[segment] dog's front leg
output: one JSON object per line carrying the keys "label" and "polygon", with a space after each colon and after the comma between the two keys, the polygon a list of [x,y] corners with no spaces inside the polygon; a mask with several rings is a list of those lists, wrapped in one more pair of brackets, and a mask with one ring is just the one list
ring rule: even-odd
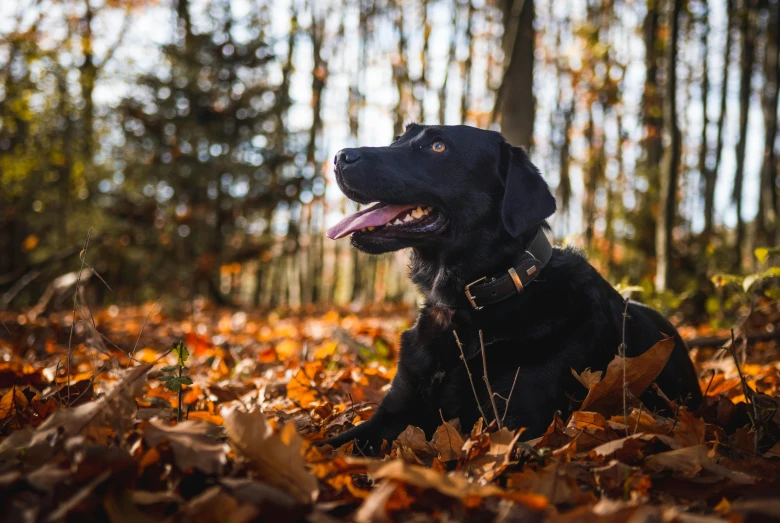
{"label": "dog's front leg", "polygon": [[383,439],[391,442],[409,425],[421,426],[426,424],[425,416],[427,409],[424,401],[415,384],[411,373],[406,366],[399,363],[398,371],[392,383],[391,389],[382,401],[375,414],[367,421],[337,436],[323,442],[337,448],[351,441],[355,441],[355,453],[371,455],[380,452]]}

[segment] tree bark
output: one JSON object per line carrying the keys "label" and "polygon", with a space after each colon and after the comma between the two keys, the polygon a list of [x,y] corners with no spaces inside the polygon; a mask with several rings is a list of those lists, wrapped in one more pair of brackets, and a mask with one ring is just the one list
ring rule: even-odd
{"label": "tree bark", "polygon": [[474,51],[474,39],[472,34],[475,9],[472,1],[469,0],[468,5],[466,32],[466,37],[468,52],[466,59],[463,64],[461,84],[460,124],[465,124],[467,119],[470,100],[470,91],[471,79],[472,59]]}
{"label": "tree bark", "polygon": [[721,76],[722,80],[721,86],[719,114],[717,122],[717,136],[715,154],[715,161],[712,169],[707,171],[707,176],[705,180],[704,203],[704,215],[705,223],[703,233],[703,244],[707,245],[712,237],[713,229],[714,209],[715,187],[720,166],[724,141],[723,133],[726,113],[727,101],[728,76],[730,61],[730,52],[732,45],[732,23],[733,9],[732,0],[727,0],[727,22],[726,41],[724,50],[723,67]]}
{"label": "tree bark", "polygon": [[533,90],[534,51],[535,35],[534,25],[535,9],[533,0],[504,0],[503,6],[504,22],[503,46],[506,64],[504,74],[496,96],[496,109],[493,115],[500,114],[501,132],[510,143],[528,148],[532,147],[535,111],[535,100]]}
{"label": "tree bark", "polygon": [[764,61],[764,69],[765,83],[762,95],[762,105],[764,116],[765,137],[763,161],[761,172],[759,193],[758,222],[758,240],[766,245],[774,245],[778,208],[776,179],[778,167],[775,146],[778,128],[778,81],[780,81],[780,47],[778,43],[778,36],[780,32],[780,3],[768,3],[769,14],[766,31],[766,43]]}
{"label": "tree bark", "polygon": [[676,193],[681,151],[681,138],[677,120],[677,107],[676,103],[677,81],[676,69],[680,19],[683,0],[667,0],[666,8],[670,39],[665,49],[666,61],[666,80],[664,102],[664,121],[665,132],[671,142],[665,153],[661,175],[660,212],[656,234],[656,250],[657,264],[655,280],[656,291],[666,290],[670,284],[672,236],[676,211]]}
{"label": "tree bark", "polygon": [[751,81],[755,54],[754,29],[753,17],[754,11],[751,0],[744,0],[742,7],[740,31],[741,51],[740,102],[739,125],[739,139],[736,150],[736,169],[732,196],[732,200],[736,205],[737,220],[735,248],[734,250],[735,256],[732,260],[732,269],[738,269],[741,265],[745,236],[745,227],[742,215],[742,202],[747,131],[751,90]]}

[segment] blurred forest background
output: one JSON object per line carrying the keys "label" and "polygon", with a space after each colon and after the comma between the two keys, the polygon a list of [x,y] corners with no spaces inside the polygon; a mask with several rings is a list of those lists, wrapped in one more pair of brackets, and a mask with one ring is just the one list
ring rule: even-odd
{"label": "blurred forest background", "polygon": [[552,223],[559,241],[581,246],[612,282],[690,298],[702,310],[712,292],[711,276],[718,272],[748,272],[755,269],[754,248],[778,244],[778,77],[780,73],[780,2],[774,0],[186,0],[4,0],[0,4],[0,310],[34,304],[58,276],[78,270],[85,237],[91,228],[88,262],[114,290],[97,284],[91,299],[106,303],[201,295],[221,304],[272,306],[415,300],[415,292],[406,279],[406,254],[374,258],[352,251],[347,240],[327,241],[322,233],[354,205],[343,199],[333,181],[331,159],[342,146],[387,144],[409,122],[475,125],[500,130],[510,142],[527,147],[556,193],[560,208]]}

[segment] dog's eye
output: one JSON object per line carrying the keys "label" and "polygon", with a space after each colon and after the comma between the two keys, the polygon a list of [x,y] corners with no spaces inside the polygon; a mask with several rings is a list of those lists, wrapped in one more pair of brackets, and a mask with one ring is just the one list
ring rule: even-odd
{"label": "dog's eye", "polygon": [[443,142],[437,141],[438,142],[434,142],[431,146],[431,148],[433,151],[438,153],[443,152],[446,150],[446,146]]}

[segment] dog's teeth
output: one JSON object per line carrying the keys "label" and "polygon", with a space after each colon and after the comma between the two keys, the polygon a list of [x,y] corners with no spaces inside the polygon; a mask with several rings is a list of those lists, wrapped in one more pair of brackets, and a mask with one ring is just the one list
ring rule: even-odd
{"label": "dog's teeth", "polygon": [[369,226],[368,229],[370,231],[374,231],[375,229],[375,227],[373,226]]}
{"label": "dog's teeth", "polygon": [[408,222],[413,220],[413,217],[410,215],[406,215],[403,220],[404,222]]}
{"label": "dog's teeth", "polygon": [[393,225],[399,225],[403,224],[403,223],[400,219],[396,219],[393,223]]}
{"label": "dog's teeth", "polygon": [[422,211],[418,206],[418,208],[412,211],[411,214],[416,220],[422,216]]}
{"label": "dog's teeth", "polygon": [[429,212],[433,210],[432,206],[430,206],[426,208],[426,211],[430,211]]}
{"label": "dog's teeth", "polygon": [[422,213],[423,215],[427,215],[429,212],[428,208],[424,209],[423,209]]}

